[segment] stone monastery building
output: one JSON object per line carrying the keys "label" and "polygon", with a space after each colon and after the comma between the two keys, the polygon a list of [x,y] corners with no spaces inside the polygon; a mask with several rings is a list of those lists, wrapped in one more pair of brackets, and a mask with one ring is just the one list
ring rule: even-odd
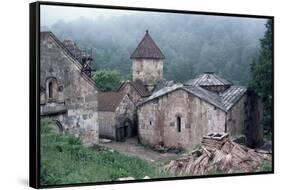
{"label": "stone monastery building", "polygon": [[231,137],[236,138],[242,135],[246,136],[246,143],[251,146],[256,146],[263,138],[262,129],[259,124],[262,118],[262,106],[256,95],[242,86],[236,86],[212,72],[206,72],[182,84],[167,81],[163,77],[164,56],[147,31],[144,36],[130,57],[132,61],[133,81],[124,81],[114,92],[99,92],[95,86],[95,82],[91,80],[89,70],[82,72],[89,65],[84,60],[92,60],[82,56],[78,59],[73,52],[75,43],[71,42],[62,43],[50,32],[42,32],[40,45],[41,55],[40,91],[41,101],[41,116],[54,118],[60,127],[61,131],[68,131],[80,137],[87,144],[98,143],[98,137],[108,138],[122,142],[131,137],[137,137],[141,143],[146,144],[180,148],[191,148],[200,143],[203,136],[211,133],[222,132],[229,133]]}

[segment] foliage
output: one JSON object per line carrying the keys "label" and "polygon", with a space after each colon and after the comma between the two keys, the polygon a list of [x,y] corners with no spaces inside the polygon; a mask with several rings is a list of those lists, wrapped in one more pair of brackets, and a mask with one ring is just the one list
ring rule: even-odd
{"label": "foliage", "polygon": [[158,169],[153,165],[143,160],[130,156],[124,155],[115,151],[111,151],[107,149],[99,147],[91,148],[83,146],[79,139],[69,134],[64,134],[62,135],[55,132],[49,128],[50,120],[41,119],[41,156],[40,181],[41,185],[49,185],[73,183],[80,183],[104,181],[111,181],[121,177],[126,177],[131,176],[137,178],[143,178],[144,176],[157,177],[164,177],[166,174],[158,172]]}
{"label": "foliage", "polygon": [[102,91],[110,91],[117,87],[120,83],[122,78],[120,73],[118,71],[114,70],[107,70],[103,69],[96,72],[95,73],[92,77],[96,84],[98,88]]}
{"label": "foliage", "polygon": [[184,82],[198,74],[207,71],[213,71],[225,78],[232,81],[236,84],[243,85],[248,84],[250,64],[258,51],[259,40],[262,36],[265,30],[264,24],[267,20],[261,19],[232,17],[172,14],[164,13],[151,13],[143,12],[141,13],[125,15],[118,17],[104,17],[96,20],[82,18],[68,22],[61,20],[48,28],[62,40],[69,37],[75,40],[80,47],[92,47],[95,60],[95,70],[106,69],[118,70],[124,76],[130,72],[131,64],[130,56],[144,35],[146,29],[148,29],[150,34],[165,56],[164,65],[164,75],[166,79],[180,82]]}
{"label": "foliage", "polygon": [[266,24],[266,31],[263,38],[260,40],[260,44],[261,48],[258,56],[256,60],[252,63],[251,68],[251,80],[249,84],[250,88],[256,91],[257,93],[261,98],[264,104],[264,122],[265,127],[271,129],[272,123],[272,91],[273,87],[272,74],[273,49],[272,40],[272,20],[268,20]]}

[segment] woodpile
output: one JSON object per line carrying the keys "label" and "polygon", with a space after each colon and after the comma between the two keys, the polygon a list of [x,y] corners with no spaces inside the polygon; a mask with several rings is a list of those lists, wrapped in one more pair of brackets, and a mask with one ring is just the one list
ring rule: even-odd
{"label": "woodpile", "polygon": [[213,133],[203,137],[203,138],[201,147],[182,157],[175,160],[171,161],[168,165],[164,166],[164,170],[172,173],[179,176],[194,175],[203,175],[208,174],[214,172],[226,173],[245,172],[252,172],[256,170],[260,164],[267,160],[271,160],[271,156],[270,152],[258,150],[247,148],[247,147],[236,143],[230,140],[228,134],[224,133]]}

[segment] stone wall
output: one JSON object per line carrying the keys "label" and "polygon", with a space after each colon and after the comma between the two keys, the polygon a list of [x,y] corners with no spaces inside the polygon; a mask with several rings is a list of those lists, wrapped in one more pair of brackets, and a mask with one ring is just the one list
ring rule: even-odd
{"label": "stone wall", "polygon": [[[225,112],[187,92],[181,89],[180,89],[163,96],[156,100],[145,103],[138,108],[138,127],[139,137],[142,143],[147,144],[161,144],[170,147],[181,147],[189,149],[200,143],[203,136],[212,132],[225,132],[225,119],[226,115]],[[180,123],[180,132],[178,129],[178,123]],[[181,118],[179,122],[177,118]]]}
{"label": "stone wall", "polygon": [[[117,108],[115,112],[116,126],[117,129],[116,140],[124,140],[127,138],[135,136],[137,133],[136,113],[136,107],[134,103],[129,97],[130,96],[125,95],[124,97]],[[125,126],[127,126],[126,131],[127,137],[125,134]]]}
{"label": "stone wall", "polygon": [[103,138],[115,139],[116,135],[116,125],[115,114],[114,112],[106,111],[101,111],[99,112],[98,113],[99,131],[99,136]]}
{"label": "stone wall", "polygon": [[50,117],[59,118],[65,130],[78,136],[81,137],[82,142],[87,145],[98,143],[98,133],[97,110],[97,90],[93,82],[88,77],[81,73],[81,65],[66,52],[54,36],[49,33],[41,33],[40,48],[40,90],[41,107],[45,108],[63,106],[66,108],[67,112],[61,117],[56,116],[56,112],[49,115]]}
{"label": "stone wall", "polygon": [[99,131],[100,137],[109,138],[115,140],[119,140],[124,138],[119,135],[120,130],[123,130],[125,124],[127,121],[130,125],[130,126],[127,130],[129,137],[136,135],[137,128],[136,125],[136,108],[134,103],[126,94],[119,104],[115,111],[99,111],[98,116],[99,128],[100,126]]}
{"label": "stone wall", "polygon": [[243,134],[246,138],[246,144],[251,147],[255,147],[260,145],[262,143],[263,139],[263,129],[261,123],[263,112],[262,104],[259,98],[252,92],[248,91],[229,111],[227,115],[227,132],[233,137],[239,136]]}
{"label": "stone wall", "polygon": [[132,69],[133,75],[133,81],[135,81],[138,79],[144,82],[144,84],[148,86],[148,87],[152,85],[152,86],[156,84],[156,82],[163,78],[163,60],[151,59],[133,59],[133,65]]}
{"label": "stone wall", "polygon": [[246,119],[246,115],[244,114],[245,110],[245,101],[247,100],[247,96],[245,95],[228,111],[227,116],[227,133],[228,133],[233,137],[238,136],[245,133],[245,127],[244,123]]}
{"label": "stone wall", "polygon": [[141,97],[130,83],[126,83],[126,85],[125,83],[121,90],[126,94],[128,94],[133,102],[135,103],[141,99]]}

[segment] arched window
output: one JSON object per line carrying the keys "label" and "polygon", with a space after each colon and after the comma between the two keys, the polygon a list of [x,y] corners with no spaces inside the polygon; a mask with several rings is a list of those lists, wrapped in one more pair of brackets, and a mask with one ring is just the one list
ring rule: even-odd
{"label": "arched window", "polygon": [[177,122],[177,131],[180,132],[181,132],[181,117],[179,116],[177,116],[176,120],[177,120],[176,124]]}
{"label": "arched window", "polygon": [[49,77],[46,81],[46,95],[48,102],[53,102],[57,100],[58,96],[58,87],[56,78],[52,77],[50,79]]}

